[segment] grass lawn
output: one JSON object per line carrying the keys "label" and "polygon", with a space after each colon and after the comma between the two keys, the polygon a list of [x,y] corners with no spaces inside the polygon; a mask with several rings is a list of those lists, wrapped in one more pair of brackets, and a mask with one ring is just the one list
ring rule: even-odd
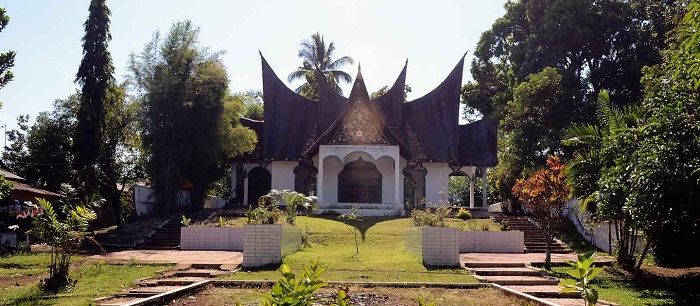
{"label": "grass lawn", "polygon": [[[433,269],[424,267],[417,257],[406,252],[404,247],[405,231],[411,227],[409,218],[367,218],[357,224],[360,254],[356,256],[353,234],[349,228],[334,217],[303,217],[297,217],[296,226],[307,233],[310,245],[295,253],[285,257],[283,261],[296,271],[301,270],[303,266],[308,266],[312,261],[317,259],[324,265],[329,266],[323,280],[368,281],[427,282],[478,282],[465,269],[457,268]],[[236,279],[278,279],[279,273],[273,268],[265,270],[249,271],[232,274],[227,278]],[[500,228],[496,223],[490,220],[474,220],[464,221],[457,219],[449,219],[449,225],[459,227],[473,226],[481,228],[482,223],[489,227]]]}
{"label": "grass lawn", "polygon": [[27,255],[17,255],[0,258],[0,305],[86,305],[93,304],[92,299],[117,292],[124,288],[133,286],[135,280],[155,275],[158,271],[166,270],[169,266],[159,265],[138,265],[134,264],[114,265],[97,262],[88,262],[79,257],[75,258],[76,268],[71,273],[71,277],[77,281],[74,287],[57,294],[48,294],[41,291],[38,286],[39,281],[47,274],[49,258],[46,254],[31,254]]}
{"label": "grass lawn", "polygon": [[[350,296],[359,295],[357,299],[365,305],[416,305],[419,298],[429,304],[444,306],[479,305],[499,306],[512,305],[528,305],[527,301],[514,299],[504,295],[500,292],[490,288],[476,289],[451,289],[429,288],[361,288],[352,287],[348,289]],[[174,301],[169,305],[181,306],[190,305],[204,306],[213,305],[258,305],[265,294],[269,293],[269,289],[247,289],[219,288],[213,287],[205,290],[193,296],[184,297]],[[337,289],[320,289],[321,297],[330,298],[336,294]]]}
{"label": "grass lawn", "polygon": [[[600,299],[605,300],[623,305],[697,305],[700,300],[700,295],[697,291],[697,285],[676,283],[653,283],[642,281],[632,281],[628,275],[621,273],[613,268],[606,267],[594,282],[594,286],[598,291]],[[567,268],[561,267],[554,267],[553,272],[562,273],[556,276],[564,277],[563,272]]]}

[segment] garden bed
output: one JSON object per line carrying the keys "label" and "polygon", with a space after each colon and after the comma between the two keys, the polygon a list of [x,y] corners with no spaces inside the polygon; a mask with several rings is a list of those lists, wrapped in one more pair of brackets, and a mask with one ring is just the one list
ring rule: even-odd
{"label": "garden bed", "polygon": [[[349,287],[348,294],[352,305],[363,305],[367,306],[382,305],[396,306],[411,305],[418,305],[418,299],[441,306],[464,305],[490,305],[494,306],[507,305],[528,305],[525,301],[520,300],[504,295],[500,292],[492,288],[470,289],[417,288],[397,288],[377,287],[371,288]],[[169,305],[185,306],[204,305],[255,305],[259,305],[263,296],[269,292],[269,288],[230,288],[210,287],[195,295],[181,298],[174,301]],[[316,295],[320,300],[318,305],[331,305],[337,291],[335,288],[324,288]]]}

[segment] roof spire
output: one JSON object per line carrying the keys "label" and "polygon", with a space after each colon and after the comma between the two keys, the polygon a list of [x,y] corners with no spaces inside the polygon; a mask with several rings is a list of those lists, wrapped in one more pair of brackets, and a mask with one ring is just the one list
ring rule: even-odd
{"label": "roof spire", "polygon": [[352,103],[357,99],[362,98],[368,101],[369,99],[369,95],[366,88],[361,72],[361,66],[358,61],[358,70],[349,98],[349,102]]}

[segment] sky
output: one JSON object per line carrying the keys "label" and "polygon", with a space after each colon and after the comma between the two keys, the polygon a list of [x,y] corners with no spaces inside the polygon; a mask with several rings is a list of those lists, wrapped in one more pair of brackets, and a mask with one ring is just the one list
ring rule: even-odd
{"label": "sky", "polygon": [[[115,68],[115,78],[121,82],[127,74],[127,62],[130,54],[141,51],[157,30],[165,34],[174,22],[189,19],[200,28],[200,44],[214,51],[222,50],[232,92],[262,89],[259,49],[282,80],[302,62],[297,56],[300,42],[317,31],[336,45],[336,58],[347,54],[355,59],[355,65],[343,69],[355,77],[358,61],[362,66],[362,73],[369,92],[393,83],[408,59],[407,84],[413,88],[407,99],[411,100],[426,94],[441,82],[453,68],[463,54],[467,52],[463,83],[472,78],[469,69],[473,51],[482,32],[489,29],[494,21],[504,13],[504,0],[473,0],[451,1],[309,0],[293,1],[253,0],[247,1],[227,0],[107,0],[111,15],[111,33],[113,38],[109,46]],[[0,90],[0,100],[4,104],[0,112],[0,124],[7,124],[8,130],[15,128],[17,115],[29,114],[33,120],[38,112],[51,110],[53,100],[67,97],[78,89],[74,80],[82,55],[81,39],[84,33],[83,24],[88,14],[89,0],[0,0],[0,6],[5,8],[11,19],[8,25],[0,34],[0,52],[16,51],[13,81]],[[342,86],[347,97],[351,84]],[[300,83],[292,83],[288,86],[295,89]]]}

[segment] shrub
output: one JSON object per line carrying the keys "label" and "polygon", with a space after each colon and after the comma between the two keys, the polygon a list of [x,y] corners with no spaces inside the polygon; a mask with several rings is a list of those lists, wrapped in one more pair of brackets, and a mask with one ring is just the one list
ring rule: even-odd
{"label": "shrub", "polygon": [[421,227],[425,226],[432,227],[446,227],[445,218],[449,216],[450,210],[449,206],[442,206],[437,208],[427,208],[424,210],[416,210],[412,211],[411,215],[412,221],[412,226],[417,227]]}
{"label": "shrub", "polygon": [[560,280],[559,286],[565,287],[560,291],[563,293],[579,292],[586,306],[596,304],[598,300],[598,291],[592,287],[591,283],[603,269],[595,266],[594,265],[595,252],[591,251],[583,254],[579,254],[576,261],[572,261],[566,262],[572,267],[564,272],[572,278]]}
{"label": "shrub", "polygon": [[71,205],[67,203],[63,207],[63,215],[66,217],[59,217],[52,203],[43,199],[39,199],[38,203],[43,210],[43,214],[37,216],[33,223],[32,233],[36,235],[40,240],[45,242],[51,247],[49,270],[49,276],[44,283],[44,289],[55,292],[71,284],[72,280],[69,277],[69,271],[71,262],[71,258],[82,244],[85,239],[94,240],[86,235],[89,222],[95,219],[96,215],[90,205],[96,204],[98,201],[89,201],[87,205],[83,204]]}
{"label": "shrub", "polygon": [[275,224],[279,223],[282,219],[284,214],[278,208],[273,206],[271,200],[268,196],[261,196],[258,202],[258,207],[254,209],[246,211],[246,224]]}
{"label": "shrub", "polygon": [[468,220],[472,218],[471,212],[468,210],[464,208],[460,208],[456,215],[456,218],[463,220]]}
{"label": "shrub", "polygon": [[192,220],[184,215],[182,215],[181,218],[181,224],[183,227],[187,227],[191,226],[192,222]]}
{"label": "shrub", "polygon": [[265,196],[269,198],[273,206],[280,207],[285,207],[286,213],[286,222],[292,225],[295,223],[295,219],[297,215],[297,209],[300,208],[307,212],[313,208],[316,204],[316,197],[312,196],[306,196],[303,194],[298,192],[287,190],[279,190],[273,189]]}
{"label": "shrub", "polygon": [[[275,284],[272,288],[271,292],[263,298],[262,305],[268,306],[314,305],[318,300],[315,293],[320,289],[329,285],[320,279],[326,268],[319,265],[318,261],[314,261],[310,267],[305,267],[301,275],[296,276],[286,264],[282,264],[279,271],[283,276]],[[344,291],[340,290],[336,297],[336,305],[349,305],[349,299]]]}

